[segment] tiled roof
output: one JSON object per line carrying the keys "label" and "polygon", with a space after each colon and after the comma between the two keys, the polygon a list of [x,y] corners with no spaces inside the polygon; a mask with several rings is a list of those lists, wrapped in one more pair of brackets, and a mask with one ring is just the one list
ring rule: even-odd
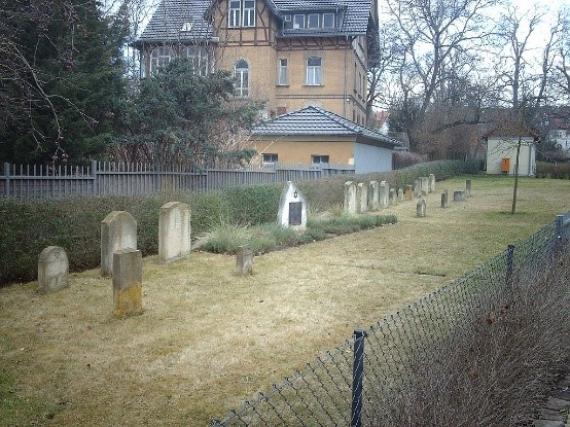
{"label": "tiled roof", "polygon": [[372,140],[380,144],[394,147],[400,145],[398,141],[381,134],[375,131],[359,125],[334,113],[312,106],[311,106],[282,115],[256,126],[252,131],[252,135],[265,136],[294,136],[298,135],[309,136],[361,136]]}
{"label": "tiled roof", "polygon": [[[143,42],[161,42],[165,41],[202,40],[210,39],[213,35],[213,30],[212,26],[208,24],[204,18],[205,12],[209,4],[209,0],[162,0],[153,15],[147,26],[137,41],[138,45]],[[185,23],[191,23],[191,27],[190,31],[181,31]]]}

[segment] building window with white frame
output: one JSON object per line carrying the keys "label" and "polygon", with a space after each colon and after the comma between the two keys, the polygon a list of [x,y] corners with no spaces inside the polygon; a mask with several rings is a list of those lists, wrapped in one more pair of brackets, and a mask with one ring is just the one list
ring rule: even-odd
{"label": "building window with white frame", "polygon": [[235,80],[235,94],[237,97],[244,98],[249,96],[249,66],[247,62],[243,59],[237,61],[234,68]]}
{"label": "building window with white frame", "polygon": [[228,8],[228,25],[230,28],[243,27],[255,27],[255,14],[256,0],[228,0],[229,5]]}
{"label": "building window with white frame", "polygon": [[305,15],[301,14],[297,14],[293,16],[293,29],[301,29],[305,28]]}
{"label": "building window with white frame", "polygon": [[255,27],[255,6],[256,0],[243,0],[242,27]]}
{"label": "building window with white frame", "polygon": [[312,164],[314,165],[329,164],[329,155],[312,155]]}
{"label": "building window with white frame", "polygon": [[322,58],[318,57],[310,57],[307,59],[306,78],[306,84],[312,86],[317,86],[322,85]]}
{"label": "building window with white frame", "polygon": [[273,165],[277,163],[278,161],[278,154],[272,153],[264,153],[263,156],[263,165]]}
{"label": "building window with white frame", "polygon": [[335,14],[333,13],[324,13],[323,16],[322,23],[322,27],[325,28],[335,28]]}
{"label": "building window with white frame", "polygon": [[207,50],[202,47],[198,46],[185,46],[181,52],[181,57],[189,60],[192,64],[193,72],[198,75],[205,76],[209,73],[209,59],[208,55]]}
{"label": "building window with white frame", "polygon": [[285,86],[289,84],[288,77],[288,59],[286,58],[281,58],[279,59],[278,70],[278,85],[281,86]]}
{"label": "building window with white frame", "polygon": [[229,15],[228,19],[229,27],[241,27],[241,6],[242,0],[229,0]]}
{"label": "building window with white frame", "polygon": [[319,24],[320,19],[320,15],[315,13],[316,14],[309,14],[307,17],[307,28],[312,29],[319,29],[320,25]]}
{"label": "building window with white frame", "polygon": [[150,73],[154,74],[162,68],[167,66],[174,57],[174,53],[171,47],[165,46],[160,46],[155,48],[151,51],[150,62]]}

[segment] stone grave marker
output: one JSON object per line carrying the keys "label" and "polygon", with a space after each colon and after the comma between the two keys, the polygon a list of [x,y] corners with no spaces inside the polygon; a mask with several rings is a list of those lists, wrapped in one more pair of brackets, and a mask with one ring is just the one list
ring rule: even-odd
{"label": "stone grave marker", "polygon": [[420,178],[416,178],[414,181],[413,192],[414,190],[414,197],[416,198],[421,197],[421,180]]}
{"label": "stone grave marker", "polygon": [[426,215],[426,202],[424,198],[422,197],[418,200],[416,208],[416,213],[417,217],[425,217]]}
{"label": "stone grave marker", "polygon": [[435,192],[436,186],[436,179],[434,174],[430,174],[429,177],[429,192]]}
{"label": "stone grave marker", "polygon": [[364,213],[368,211],[368,187],[366,183],[358,183],[357,188],[357,212],[360,213]]}
{"label": "stone grave marker", "polygon": [[236,255],[236,272],[242,275],[253,274],[253,267],[254,257],[253,250],[249,248],[245,247],[241,247]]}
{"label": "stone grave marker", "polygon": [[380,208],[384,209],[388,207],[389,205],[389,186],[386,181],[381,181],[380,185],[379,186],[379,196]]}
{"label": "stone grave marker", "polygon": [[405,200],[409,201],[413,200],[414,195],[413,192],[413,186],[411,185],[406,185],[404,191],[404,196]]}
{"label": "stone grave marker", "polygon": [[113,301],[114,305],[113,316],[120,318],[132,315],[141,314],[143,310],[142,303],[142,255],[140,250],[128,248],[115,251],[113,255]]}
{"label": "stone grave marker", "polygon": [[347,214],[356,214],[357,210],[356,209],[357,202],[356,195],[356,184],[351,181],[347,181],[344,185],[344,212]]}
{"label": "stone grave marker", "polygon": [[465,199],[465,191],[463,190],[455,190],[453,194],[453,201],[456,202],[464,201]]}
{"label": "stone grave marker", "polygon": [[69,286],[68,280],[69,266],[68,256],[63,248],[56,246],[48,246],[40,253],[38,261],[38,279],[39,291],[42,293],[49,293],[54,292]]}
{"label": "stone grave marker", "polygon": [[306,228],[307,216],[307,203],[305,198],[292,181],[288,181],[283,190],[281,195],[278,216],[278,222],[281,226],[298,230],[303,230]]}
{"label": "stone grave marker", "polygon": [[126,249],[137,249],[137,223],[130,213],[123,211],[112,211],[101,223],[101,272],[103,276],[111,276],[113,265],[113,253],[119,250]]}
{"label": "stone grave marker", "polygon": [[467,179],[466,181],[466,185],[465,196],[468,198],[472,196],[471,191],[472,187],[472,183],[471,179]]}
{"label": "stone grave marker", "polygon": [[374,211],[378,210],[380,206],[379,199],[379,185],[378,181],[374,180],[373,180],[369,182],[368,196],[369,194],[369,209],[373,211]]}
{"label": "stone grave marker", "polygon": [[398,200],[400,202],[404,201],[404,189],[400,187],[397,192]]}
{"label": "stone grave marker", "polygon": [[390,188],[389,193],[389,204],[392,206],[397,205],[397,198],[396,189],[394,188]]}
{"label": "stone grave marker", "polygon": [[448,206],[448,195],[447,191],[443,191],[441,195],[441,208],[447,208]]}
{"label": "stone grave marker", "polygon": [[191,247],[191,211],[189,205],[181,202],[169,202],[160,207],[159,222],[159,260],[164,263],[167,263],[190,255]]}
{"label": "stone grave marker", "polygon": [[429,192],[429,178],[427,177],[420,177],[420,181],[421,193],[422,196],[427,196]]}

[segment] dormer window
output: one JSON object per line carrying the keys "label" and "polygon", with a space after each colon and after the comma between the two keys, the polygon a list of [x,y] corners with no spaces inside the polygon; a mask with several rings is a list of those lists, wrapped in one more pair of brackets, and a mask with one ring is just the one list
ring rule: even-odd
{"label": "dormer window", "polygon": [[300,29],[312,29],[316,30],[321,29],[334,29],[336,26],[336,17],[334,12],[327,12],[323,13],[311,13],[305,14],[283,15],[283,30]]}
{"label": "dormer window", "polygon": [[301,29],[305,28],[305,15],[299,14],[297,14],[293,16],[293,29]]}
{"label": "dormer window", "polygon": [[317,29],[320,27],[319,22],[319,14],[315,14],[309,14],[307,20],[307,28],[313,29]]}
{"label": "dormer window", "polygon": [[333,13],[324,13],[323,16],[322,27],[325,28],[335,28],[335,14]]}
{"label": "dormer window", "polygon": [[228,0],[229,7],[228,8],[228,25],[233,28],[240,27],[255,27],[255,8],[256,0]]}
{"label": "dormer window", "polygon": [[185,22],[181,28],[180,32],[190,32],[192,29],[193,24],[190,22]]}

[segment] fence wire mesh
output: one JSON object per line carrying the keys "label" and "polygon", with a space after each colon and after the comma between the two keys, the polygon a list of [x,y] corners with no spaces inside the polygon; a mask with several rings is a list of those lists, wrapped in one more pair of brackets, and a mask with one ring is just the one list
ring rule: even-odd
{"label": "fence wire mesh", "polygon": [[[521,286],[548,273],[563,250],[567,250],[570,233],[570,211],[531,236],[492,258],[474,270],[383,319],[363,331],[364,339],[351,338],[334,350],[325,352],[301,371],[244,403],[239,409],[233,410],[221,420],[212,420],[212,426],[350,426],[407,425],[407,420],[416,408],[417,400],[410,398],[418,389],[419,384],[445,372],[446,352],[465,342],[464,337],[476,333],[474,325],[483,319],[492,322],[492,317],[508,309],[514,286]],[[363,358],[357,357],[363,347]]]}

